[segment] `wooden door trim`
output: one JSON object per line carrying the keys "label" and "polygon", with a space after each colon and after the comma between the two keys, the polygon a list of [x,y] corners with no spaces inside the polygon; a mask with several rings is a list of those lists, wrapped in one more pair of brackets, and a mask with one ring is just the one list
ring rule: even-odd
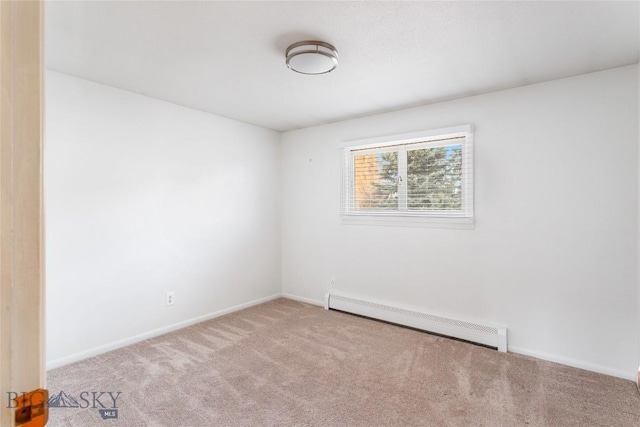
{"label": "wooden door trim", "polygon": [[8,392],[26,392],[45,386],[44,335],[44,315],[42,181],[42,94],[43,68],[42,53],[43,3],[39,1],[1,1],[0,6],[0,258],[0,380],[1,398],[0,425],[13,426],[13,412],[8,406]]}

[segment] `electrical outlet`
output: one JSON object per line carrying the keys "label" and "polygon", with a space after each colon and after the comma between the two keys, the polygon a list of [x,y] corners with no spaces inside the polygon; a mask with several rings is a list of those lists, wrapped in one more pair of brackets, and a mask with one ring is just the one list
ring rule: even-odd
{"label": "electrical outlet", "polygon": [[174,304],[175,296],[175,292],[171,291],[166,293],[166,305],[169,306]]}
{"label": "electrical outlet", "polygon": [[331,288],[335,288],[336,284],[336,280],[335,277],[331,277],[330,280],[330,286]]}

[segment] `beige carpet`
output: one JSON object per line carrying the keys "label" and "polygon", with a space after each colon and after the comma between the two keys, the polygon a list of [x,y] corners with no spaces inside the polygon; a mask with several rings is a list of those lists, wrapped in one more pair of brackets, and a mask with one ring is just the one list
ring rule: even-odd
{"label": "beige carpet", "polygon": [[[51,408],[50,426],[234,426],[238,425],[323,426],[520,426],[640,426],[640,398],[632,382],[512,354],[502,354],[493,350],[283,299],[279,299],[49,372],[48,387],[53,395],[63,390],[65,403],[88,404],[79,397],[83,391],[122,392],[116,400],[118,419],[102,419],[98,409]],[[108,394],[97,399],[108,408],[114,406]]]}

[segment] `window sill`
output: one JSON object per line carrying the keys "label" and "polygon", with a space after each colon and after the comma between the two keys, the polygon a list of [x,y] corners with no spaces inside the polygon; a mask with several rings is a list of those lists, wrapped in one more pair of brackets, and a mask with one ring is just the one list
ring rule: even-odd
{"label": "window sill", "polygon": [[418,215],[378,214],[374,215],[366,214],[341,214],[341,223],[344,225],[362,225],[385,226],[422,227],[459,229],[475,229],[474,219],[467,217],[452,217],[432,216]]}

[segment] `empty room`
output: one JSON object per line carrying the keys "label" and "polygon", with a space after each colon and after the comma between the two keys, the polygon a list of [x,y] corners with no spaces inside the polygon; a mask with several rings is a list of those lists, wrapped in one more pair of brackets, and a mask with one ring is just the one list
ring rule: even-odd
{"label": "empty room", "polygon": [[640,426],[639,368],[640,364],[640,111],[640,2],[422,2],[10,1],[0,3],[2,105],[0,109],[0,238],[2,426]]}

